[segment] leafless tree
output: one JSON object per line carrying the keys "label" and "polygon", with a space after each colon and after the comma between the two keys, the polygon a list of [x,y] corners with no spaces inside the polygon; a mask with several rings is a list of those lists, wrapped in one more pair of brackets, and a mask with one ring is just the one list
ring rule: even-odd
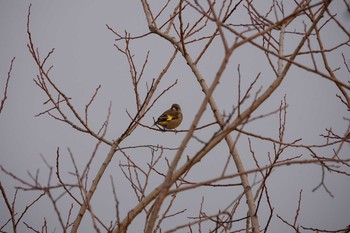
{"label": "leafless tree", "polygon": [[[324,144],[307,144],[302,141],[303,131],[297,139],[286,139],[288,104],[286,95],[271,111],[263,113],[258,111],[259,107],[268,102],[296,66],[304,75],[313,74],[318,80],[326,79],[329,85],[337,88],[336,96],[346,111],[350,111],[349,82],[349,53],[343,52],[350,44],[350,34],[346,25],[332,9],[333,0],[316,1],[304,0],[289,2],[286,8],[283,1],[274,0],[263,3],[250,0],[165,1],[161,3],[154,1],[140,0],[149,30],[145,35],[132,35],[128,32],[121,32],[113,26],[107,25],[107,31],[116,37],[115,50],[128,62],[135,103],[135,113],[126,112],[130,119],[123,132],[113,138],[108,138],[106,134],[111,118],[112,102],[106,110],[106,118],[97,129],[90,125],[89,113],[102,86],[97,87],[84,107],[84,112],[78,111],[71,98],[55,81],[50,72],[54,68],[49,59],[55,54],[53,49],[46,54],[42,54],[32,35],[30,19],[32,10],[29,6],[27,21],[28,49],[39,70],[34,82],[45,95],[47,108],[36,116],[48,115],[57,121],[70,125],[74,129],[95,139],[97,144],[83,170],[77,167],[77,158],[72,151],[68,150],[74,170],[74,180],[65,181],[60,160],[63,153],[59,147],[56,152],[56,164],[50,164],[43,158],[49,172],[48,184],[42,184],[35,175],[31,184],[2,167],[2,173],[19,182],[16,194],[22,190],[40,192],[27,208],[41,201],[45,195],[51,202],[62,231],[78,232],[83,219],[90,217],[91,228],[97,232],[127,232],[132,225],[139,225],[146,232],[269,232],[269,227],[278,220],[294,231],[337,232],[349,232],[349,227],[340,225],[338,229],[322,229],[317,226],[300,226],[299,217],[303,210],[302,189],[295,193],[300,196],[296,205],[295,219],[287,219],[275,211],[268,184],[277,169],[283,169],[291,165],[301,166],[318,165],[321,171],[320,182],[314,189],[333,195],[324,178],[330,173],[348,177],[350,173],[349,165],[350,159],[346,151],[350,133],[350,121],[344,116],[343,120],[349,125],[343,132],[332,131],[332,121],[321,137],[325,139]],[[192,78],[204,94],[201,102],[193,103],[198,109],[188,129],[163,130],[147,124],[144,120],[158,101],[177,85],[177,80],[162,90],[160,84],[175,64],[176,59],[183,60],[186,67],[192,71]],[[169,44],[167,54],[171,54],[165,64],[154,77],[146,77],[144,73],[152,57],[147,53],[143,62],[136,62],[132,44],[141,43],[150,36]],[[207,202],[216,200],[197,192],[199,204],[196,217],[189,215],[186,208],[179,209],[176,201],[185,199],[201,188],[208,188],[218,192],[223,188],[232,193],[231,198],[225,201],[226,205],[207,210],[205,206]],[[181,135],[182,141],[178,147],[172,148],[162,145],[129,145],[126,140],[140,128],[153,132]],[[233,60],[239,49],[249,48],[266,59],[260,62],[269,70],[268,74],[260,72],[253,78],[247,77],[238,65],[234,74],[229,71],[234,65]],[[227,149],[226,163],[219,168],[219,173],[203,180],[193,179],[191,172],[202,167],[203,161],[215,152],[216,148],[224,143]],[[93,198],[103,179],[110,180],[114,199],[111,203],[115,208],[115,214],[107,222],[95,210],[97,203]],[[6,190],[1,186],[2,196],[9,213],[8,220],[1,229],[10,224],[14,232],[26,210],[18,216],[14,208],[16,195],[12,198],[6,195]],[[276,138],[256,132],[249,125],[273,117],[278,120]],[[226,100],[232,109],[221,110],[220,103],[215,94],[224,78],[232,79],[232,92]],[[129,186],[121,187],[113,176],[107,177],[107,170],[116,156],[121,157],[119,168]],[[90,168],[102,146],[108,146],[109,150],[96,173],[92,173]],[[126,201],[118,195],[120,189],[131,189],[135,206],[128,206],[127,210],[121,208],[121,204]],[[342,41],[332,45],[325,36],[330,25]],[[214,115],[213,122],[199,125],[207,108]],[[131,154],[148,154],[149,160],[146,166],[140,164]],[[263,143],[273,149],[267,155],[256,150],[256,143]],[[28,229],[37,232],[48,232],[48,224],[45,220],[40,230],[25,222]],[[205,71],[206,63],[216,67],[214,75],[208,75]],[[334,55],[343,59],[343,64],[331,65],[330,60]],[[247,143],[245,150],[240,151],[236,145],[245,138]],[[210,57],[211,49],[222,51],[220,57]],[[65,203],[67,211],[63,211],[59,200],[63,197],[70,201]],[[254,162],[254,166],[245,164],[243,157],[248,157]],[[197,148],[195,152],[186,150],[194,144]],[[167,153],[176,153],[170,160]],[[332,154],[322,152],[326,149],[332,150]],[[343,5],[349,9],[349,4],[344,0]],[[247,68],[256,64],[244,64]],[[287,45],[285,41],[294,41]],[[169,221],[177,223],[168,225]]]}

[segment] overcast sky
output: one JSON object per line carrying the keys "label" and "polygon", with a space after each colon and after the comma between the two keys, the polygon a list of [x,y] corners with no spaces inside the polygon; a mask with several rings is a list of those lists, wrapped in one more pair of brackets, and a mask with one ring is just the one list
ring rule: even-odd
{"label": "overcast sky", "polygon": [[[148,29],[140,1],[43,1],[33,0],[31,13],[31,30],[34,41],[43,57],[53,48],[56,48],[48,63],[54,65],[50,75],[61,89],[70,97],[78,110],[83,113],[85,105],[98,85],[102,86],[90,113],[90,125],[96,129],[104,122],[110,101],[112,105],[112,113],[107,138],[112,140],[119,136],[130,120],[126,112],[135,113],[135,103],[128,65],[125,59],[114,47],[115,37],[107,28],[106,23],[122,34],[126,30],[133,35],[145,34]],[[70,178],[67,172],[73,170],[67,149],[71,150],[82,170],[96,143],[94,139],[75,130],[66,124],[55,120],[46,115],[38,117],[34,116],[48,108],[43,104],[47,99],[33,81],[38,71],[27,47],[26,23],[29,1],[12,1],[0,0],[0,90],[2,91],[11,60],[16,56],[11,77],[6,104],[0,116],[0,164],[19,177],[31,182],[28,172],[35,175],[39,168],[39,179],[43,185],[47,183],[48,170],[40,156],[44,157],[50,165],[55,166],[56,150],[60,148],[62,155],[64,177]],[[334,198],[321,188],[315,192],[311,190],[319,184],[322,170],[318,165],[286,167],[276,171],[270,181],[270,194],[277,213],[292,222],[294,217],[300,190],[303,189],[302,200],[301,224],[327,229],[335,229],[350,223],[350,181],[347,177],[336,174],[326,174],[325,181]],[[302,138],[304,143],[317,144],[326,143],[320,134],[325,134],[325,129],[330,128],[342,135],[348,126],[343,117],[350,117],[336,95],[340,93],[334,84],[294,67],[280,88],[269,101],[258,109],[256,116],[276,109],[285,95],[288,103],[286,141]],[[181,105],[185,118],[179,129],[188,129],[204,96],[193,75],[180,55],[160,85],[159,93],[178,79],[178,84],[161,99],[144,120],[143,124],[152,125],[154,119],[174,102]],[[126,162],[119,154],[105,175],[100,190],[95,197],[98,201],[95,210],[105,222],[114,221],[114,206],[109,176],[114,176],[121,204],[122,218],[136,202],[128,183],[120,171],[118,164]],[[157,36],[151,35],[131,45],[137,64],[140,68],[149,50],[150,56],[141,91],[143,98],[148,86],[160,73],[173,51],[172,46]],[[263,77],[256,88],[265,87],[274,79],[272,71],[258,61],[265,56],[248,47],[237,50],[227,71],[236,76],[238,64],[244,77],[245,89],[260,71]],[[202,190],[187,192],[184,200],[180,198],[176,210],[190,208],[186,216],[196,216],[203,194],[208,200],[205,210],[209,212],[218,205],[224,208],[232,196],[236,197],[239,193],[227,192],[223,190]],[[163,133],[140,128],[121,146],[158,144],[168,147],[178,147],[185,134]],[[218,174],[227,158],[227,146],[222,142],[190,176],[193,181],[201,181]],[[50,222],[48,231],[60,232],[54,215],[45,199],[27,213],[24,220],[39,229],[46,217]],[[222,111],[230,112],[237,84],[228,73],[220,84],[214,95]],[[251,123],[246,129],[269,137],[278,138],[278,119],[276,115],[268,119]],[[210,49],[208,63],[199,65],[210,84],[222,56],[222,49]],[[247,169],[256,167],[247,150],[248,140],[243,136],[237,145]],[[21,212],[38,193],[19,192],[16,209]],[[256,153],[262,157],[262,163],[267,161],[266,155],[274,150],[271,145],[254,141]],[[150,160],[149,152],[135,150],[129,153],[144,168]],[[18,183],[1,173],[1,180],[11,198]],[[337,12],[343,20],[348,20],[342,1],[335,1],[332,6],[333,12]],[[92,167],[92,172],[96,171],[109,148],[104,145],[98,152],[98,157]],[[326,36],[329,47],[345,38],[338,38],[330,27]],[[270,231],[293,232],[275,218]],[[0,205],[0,225],[4,224],[8,216],[2,199]],[[188,155],[197,151],[201,144],[193,141],[186,150]],[[200,125],[215,121],[212,114],[208,109]],[[322,156],[329,157],[335,147],[318,150]],[[330,61],[332,68],[343,62],[339,54]],[[346,82],[350,75],[341,69],[337,74]],[[292,157],[304,152],[289,150],[284,155]],[[212,134],[199,132],[197,136],[204,140],[208,139]],[[350,149],[347,144],[342,153],[345,158],[349,158]],[[161,183],[161,177],[154,177],[152,188]],[[72,201],[68,197],[61,207],[67,209]],[[350,52],[348,46],[343,52],[349,62]],[[130,230],[140,231],[144,225],[134,226]],[[166,157],[170,160],[175,152],[167,152]],[[91,229],[90,225],[82,227],[81,231]],[[179,223],[189,221],[184,217]],[[213,132],[218,128],[214,127],[209,132]],[[22,223],[21,230],[26,229]]]}

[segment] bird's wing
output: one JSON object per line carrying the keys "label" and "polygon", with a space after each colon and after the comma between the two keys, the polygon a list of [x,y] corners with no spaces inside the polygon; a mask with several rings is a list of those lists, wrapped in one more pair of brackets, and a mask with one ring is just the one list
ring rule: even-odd
{"label": "bird's wing", "polygon": [[175,118],[173,117],[175,116],[170,115],[170,114],[166,112],[164,113],[160,116],[159,117],[157,121],[159,122],[164,121],[169,121]]}

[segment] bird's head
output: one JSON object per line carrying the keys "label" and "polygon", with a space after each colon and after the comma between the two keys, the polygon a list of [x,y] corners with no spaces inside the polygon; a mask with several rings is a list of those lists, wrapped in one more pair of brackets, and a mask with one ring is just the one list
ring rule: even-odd
{"label": "bird's head", "polygon": [[173,104],[171,108],[171,109],[175,111],[179,111],[180,113],[181,109],[180,107],[179,104]]}

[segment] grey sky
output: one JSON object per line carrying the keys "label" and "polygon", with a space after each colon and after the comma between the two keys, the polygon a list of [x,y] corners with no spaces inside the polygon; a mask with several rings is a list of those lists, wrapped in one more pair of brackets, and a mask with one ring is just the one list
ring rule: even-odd
{"label": "grey sky", "polygon": [[[128,65],[125,59],[113,46],[115,37],[106,27],[106,23],[122,34],[125,29],[133,35],[144,34],[149,30],[139,1],[49,1],[34,0],[32,4],[31,19],[31,30],[34,41],[43,57],[54,47],[55,51],[49,62],[54,66],[51,74],[57,85],[64,90],[81,113],[98,84],[103,85],[90,112],[90,125],[98,129],[105,119],[109,103],[112,102],[112,113],[107,137],[112,140],[119,136],[130,120],[125,111],[135,114],[135,103]],[[0,116],[0,164],[8,170],[30,182],[27,171],[34,175],[40,168],[39,179],[45,185],[47,181],[48,170],[39,155],[43,155],[50,165],[55,165],[57,147],[61,150],[62,176],[69,180],[73,178],[66,173],[73,170],[67,149],[69,146],[82,170],[97,141],[88,136],[76,131],[66,124],[54,120],[47,116],[33,117],[48,108],[44,104],[46,98],[33,81],[38,71],[27,47],[26,18],[30,1],[10,1],[0,0],[0,88],[1,92],[12,57],[16,57],[8,91],[8,99]],[[350,181],[347,177],[336,174],[327,174],[325,182],[335,197],[331,198],[322,188],[312,193],[312,189],[320,183],[321,168],[315,165],[305,166],[298,165],[276,169],[269,183],[269,191],[277,213],[289,221],[293,221],[300,190],[303,188],[300,224],[328,229],[332,229],[349,224],[350,208]],[[338,89],[327,80],[293,68],[279,90],[256,111],[255,115],[267,113],[278,108],[285,95],[288,102],[286,142],[302,137],[304,143],[319,144],[326,142],[320,135],[325,133],[325,128],[331,128],[340,134],[345,132],[348,123],[342,119],[349,116],[336,96]],[[175,102],[181,105],[185,118],[180,128],[188,129],[204,96],[194,77],[182,58],[178,56],[173,66],[160,85],[159,93],[178,79],[178,84],[160,100],[144,120],[143,124],[152,125],[153,119]],[[242,84],[245,89],[260,71],[262,76],[256,88],[267,86],[274,77],[270,68],[259,62],[265,55],[247,46],[237,50],[232,59],[232,63],[214,95],[221,109],[230,112],[236,96],[238,63],[244,80]],[[119,153],[105,175],[99,191],[94,198],[96,211],[106,223],[115,220],[114,205],[109,176],[114,176],[121,204],[122,219],[128,210],[137,203],[118,165],[126,162]],[[155,35],[151,35],[130,45],[140,69],[147,52],[150,51],[149,63],[145,72],[141,92],[144,98],[146,88],[161,71],[173,51],[171,45]],[[240,194],[223,189],[200,189],[180,194],[176,211],[189,208],[185,215],[176,222],[169,222],[169,227],[187,222],[186,216],[197,216],[202,196],[206,196],[205,210],[209,213],[219,205],[225,208],[229,200]],[[124,142],[122,146],[158,144],[168,147],[178,147],[184,134],[163,133],[140,128]],[[228,154],[227,146],[223,142],[189,174],[192,181],[201,181],[219,174]],[[49,222],[49,233],[59,228],[50,203],[43,200],[26,214],[24,220],[39,229],[46,217]],[[278,138],[278,118],[277,115],[251,123],[244,129],[269,137]],[[211,51],[207,63],[199,65],[210,84],[222,56],[222,47]],[[237,146],[247,169],[255,168],[255,164],[249,153],[247,137],[242,137]],[[271,145],[252,140],[255,151],[263,163],[267,162],[267,153],[274,151]],[[150,159],[150,151],[137,149],[127,152],[145,169]],[[21,192],[17,198],[17,208],[21,212],[38,193]],[[1,181],[12,199],[14,191],[13,187],[20,185],[1,173]],[[102,146],[90,172],[94,175],[109,148]],[[275,218],[270,230],[274,232],[292,232],[281,221]],[[327,30],[328,46],[334,45],[337,39],[330,26]],[[186,150],[186,156],[196,152],[202,144],[194,141]],[[203,140],[207,140],[218,127],[215,126],[204,133],[195,133]],[[201,124],[206,124],[215,121],[212,113],[207,110]],[[339,0],[332,5],[333,12],[344,13]],[[67,197],[62,202],[62,210],[68,210],[72,201]],[[0,211],[0,225],[4,224],[9,214],[5,211]],[[141,225],[132,225],[129,232],[137,232],[144,229],[140,218]],[[292,157],[300,153],[307,154],[298,150],[289,150],[283,155]],[[337,72],[344,82],[348,81],[349,74],[342,70]],[[332,153],[331,148],[317,150],[325,157]],[[342,63],[341,56],[334,56],[332,67]],[[155,176],[150,187],[158,186],[163,180]],[[349,145],[345,145],[342,155],[349,159]],[[85,223],[80,232],[91,230],[91,225]],[[348,61],[350,52],[348,46],[343,52]],[[159,169],[166,172],[166,164],[163,160]],[[171,161],[174,152],[167,152],[166,157]],[[23,224],[20,228],[23,232],[27,229]],[[1,200],[0,209],[4,210],[4,204]],[[83,221],[90,221],[88,214]]]}

